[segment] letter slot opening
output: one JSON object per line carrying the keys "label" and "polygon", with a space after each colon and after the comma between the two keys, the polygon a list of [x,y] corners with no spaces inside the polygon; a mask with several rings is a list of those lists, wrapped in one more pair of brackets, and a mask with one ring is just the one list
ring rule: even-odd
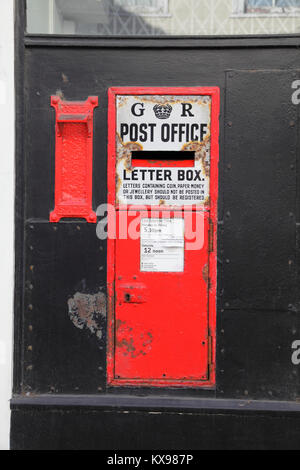
{"label": "letter slot opening", "polygon": [[195,152],[191,151],[133,151],[132,154],[132,168],[147,167],[177,167],[181,168],[184,167],[191,168],[195,166]]}

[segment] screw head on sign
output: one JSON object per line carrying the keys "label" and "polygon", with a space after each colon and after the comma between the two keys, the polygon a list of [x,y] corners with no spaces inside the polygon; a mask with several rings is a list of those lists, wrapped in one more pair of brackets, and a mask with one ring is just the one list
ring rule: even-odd
{"label": "screw head on sign", "polygon": [[59,222],[59,217],[55,214],[52,213],[51,218],[51,222],[55,223]]}
{"label": "screw head on sign", "polygon": [[88,220],[91,224],[92,223],[96,222],[96,217],[94,213],[91,213],[88,218]]}

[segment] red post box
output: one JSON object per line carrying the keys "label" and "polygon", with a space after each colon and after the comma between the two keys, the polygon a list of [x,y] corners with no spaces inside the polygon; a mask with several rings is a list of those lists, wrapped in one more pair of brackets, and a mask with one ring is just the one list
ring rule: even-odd
{"label": "red post box", "polygon": [[114,88],[109,90],[109,150],[108,154],[109,224],[114,224],[116,237],[108,237],[108,292],[110,300],[108,342],[108,383],[113,386],[192,387],[213,387],[215,383],[216,278],[218,177],[219,88]]}

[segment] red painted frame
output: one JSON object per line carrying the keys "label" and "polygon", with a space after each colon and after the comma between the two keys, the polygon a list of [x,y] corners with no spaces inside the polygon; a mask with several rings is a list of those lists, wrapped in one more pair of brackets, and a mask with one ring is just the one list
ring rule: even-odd
{"label": "red painted frame", "polygon": [[[136,380],[119,380],[115,378],[114,367],[115,332],[115,240],[108,238],[107,271],[108,309],[107,370],[107,381],[110,386],[143,387],[147,386],[165,388],[198,388],[211,389],[215,387],[216,382],[216,306],[217,284],[217,232],[218,210],[218,175],[219,153],[219,126],[220,104],[220,89],[216,87],[161,87],[157,88],[137,87],[120,87],[118,88],[110,88],[108,92],[108,204],[118,210],[128,210],[128,206],[116,206],[116,99],[117,95],[183,95],[196,95],[211,96],[212,100],[211,117],[211,162],[210,185],[210,201],[209,206],[198,205],[188,208],[192,210],[205,210],[210,212],[210,231],[211,249],[209,255],[209,296],[208,315],[209,331],[211,339],[211,364],[209,374],[209,380],[200,384],[196,382],[187,383],[179,382],[144,381]],[[174,211],[182,209],[181,207],[160,206],[156,207],[147,207],[159,211]],[[131,206],[136,210],[145,210],[145,206]]]}
{"label": "red painted frame", "polygon": [[97,218],[96,214],[92,209],[92,181],[93,159],[93,114],[94,110],[98,105],[98,97],[89,97],[86,101],[80,102],[75,102],[64,101],[58,96],[51,96],[51,106],[55,108],[56,112],[56,138],[55,161],[55,208],[50,215],[50,222],[55,223],[59,222],[63,218],[84,218],[90,223],[97,223]]}

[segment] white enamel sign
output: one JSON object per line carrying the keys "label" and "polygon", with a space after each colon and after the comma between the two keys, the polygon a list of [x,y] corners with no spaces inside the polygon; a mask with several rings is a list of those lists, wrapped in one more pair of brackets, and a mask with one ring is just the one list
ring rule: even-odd
{"label": "white enamel sign", "polygon": [[[211,127],[211,96],[155,96],[151,95],[135,96],[118,95],[117,100],[117,203],[127,205],[175,206],[209,204],[210,167]],[[151,152],[151,158],[145,165],[142,152]],[[168,164],[165,158],[166,152],[172,152],[172,164]],[[191,155],[189,165],[183,164],[185,155]],[[139,164],[134,164],[133,156],[137,156]]]}

